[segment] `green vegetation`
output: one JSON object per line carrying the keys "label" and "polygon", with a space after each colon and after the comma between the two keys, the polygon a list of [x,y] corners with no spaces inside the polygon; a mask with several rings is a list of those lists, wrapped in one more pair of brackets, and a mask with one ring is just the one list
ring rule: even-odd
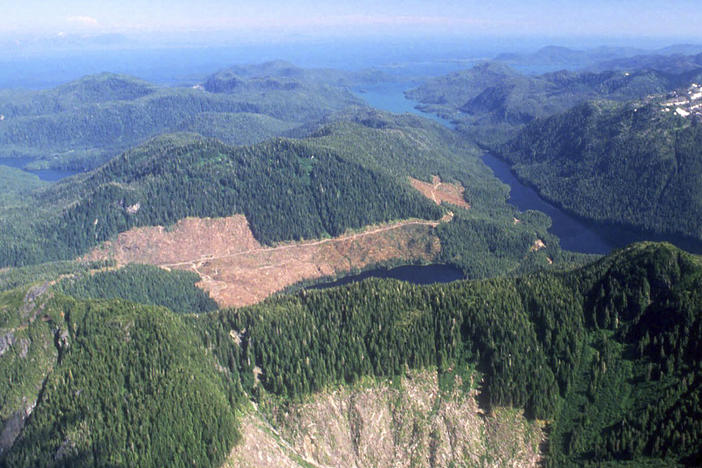
{"label": "green vegetation", "polygon": [[[436,230],[444,246],[441,260],[458,266],[471,278],[491,276],[507,272],[522,272],[549,265],[566,266],[585,261],[590,257],[565,258],[556,239],[548,234],[549,218],[533,213],[520,213],[506,202],[508,191],[479,159],[477,149],[467,145],[448,129],[427,120],[411,116],[396,116],[372,110],[337,115],[302,139],[280,139],[245,148],[235,148],[191,134],[178,134],[159,137],[122,155],[98,169],[71,180],[29,193],[16,205],[0,211],[0,265],[22,265],[77,256],[98,243],[135,226],[171,224],[187,216],[227,216],[238,213],[245,214],[257,239],[263,243],[324,237],[375,223],[410,218],[439,219],[447,208],[454,212],[454,220]],[[409,186],[408,176],[430,181],[433,175],[439,175],[443,181],[462,184],[471,209],[438,207]],[[531,254],[530,249],[537,239],[543,240],[548,249]],[[515,216],[523,221],[514,225]]]}
{"label": "green vegetation", "polygon": [[30,192],[49,184],[40,180],[37,176],[18,169],[0,165],[0,185],[4,188],[0,194],[0,206],[8,207],[21,202],[23,197],[27,196]]}
{"label": "green vegetation", "polygon": [[[416,368],[438,368],[442,389],[449,390],[453,374],[482,376],[478,386],[487,409],[508,406],[524,409],[528,417],[548,420],[551,427],[547,457],[548,466],[580,464],[699,464],[702,459],[699,406],[702,379],[697,357],[702,353],[702,260],[666,244],[642,243],[629,247],[585,267],[567,272],[539,272],[524,276],[420,287],[392,280],[371,280],[342,287],[276,297],[256,306],[199,315],[178,316],[166,309],[117,300],[76,300],[42,288],[12,290],[0,296],[0,326],[5,337],[0,362],[4,398],[0,413],[4,425],[21,421],[17,437],[0,455],[5,466],[79,465],[148,466],[219,465],[236,439],[234,414],[244,398],[293,402],[328,387],[362,381],[366,377],[394,377]],[[15,417],[30,408],[31,418]],[[83,278],[73,284],[91,284]]]}
{"label": "green vegetation", "polygon": [[[21,423],[16,439],[0,451],[2,466],[219,466],[238,437],[232,406],[238,396],[234,387],[225,383],[216,372],[212,361],[198,345],[199,340],[177,316],[165,309],[138,305],[121,301],[78,301],[58,295],[53,299],[46,299],[40,308],[41,320],[29,319],[29,329],[13,328],[14,344],[0,360],[0,374],[10,378],[2,380],[3,421],[12,408],[31,412],[31,418],[17,418]],[[0,296],[0,304],[21,298],[17,291]],[[20,306],[12,312],[21,314],[27,308]],[[8,314],[7,304],[2,313]]]}
{"label": "green vegetation", "polygon": [[54,280],[63,276],[76,275],[111,266],[111,262],[103,261],[93,262],[59,261],[55,262],[27,266],[18,268],[10,268],[0,269],[0,292],[5,291],[29,284]]}
{"label": "green vegetation", "polygon": [[[137,80],[105,74],[44,92],[6,92],[0,95],[0,148],[19,156],[61,152],[50,164],[89,165],[110,153],[165,130],[198,130],[228,141],[248,141],[286,133],[306,136],[237,147],[190,133],[164,134],[120,155],[97,169],[50,187],[10,170],[0,173],[10,183],[0,199],[0,267],[0,311],[0,466],[219,466],[239,437],[235,416],[245,400],[297,402],[325,389],[377,377],[393,379],[412,369],[437,369],[441,391],[453,390],[454,376],[479,376],[478,388],[487,411],[507,406],[550,424],[547,465],[702,464],[702,367],[702,260],[666,244],[637,244],[583,267],[592,257],[562,252],[543,213],[519,212],[506,203],[507,190],[479,160],[477,151],[445,128],[418,118],[357,109],[346,91],[327,85],[330,72],[308,72],[277,62],[251,68],[234,67],[207,78],[203,89],[162,89]],[[438,219],[450,209],[454,219],[435,228],[442,245],[439,261],[458,265],[469,278],[502,277],[423,287],[391,280],[371,280],[332,289],[277,296],[253,307],[218,311],[210,298],[194,286],[198,275],[143,266],[95,272],[107,264],[65,261],[132,227],[173,223],[185,217],[245,215],[257,239],[265,244],[335,235],[371,224],[409,218]],[[635,107],[600,104],[582,105],[565,114],[534,122],[502,150],[521,176],[574,211],[586,208],[592,218],[699,236],[699,153],[699,125],[661,113],[654,103]],[[595,95],[621,99],[669,86],[678,78],[654,73],[558,73],[529,78],[492,64],[437,80],[412,94],[461,122],[459,128],[495,142],[509,130]],[[436,205],[410,187],[407,177],[429,180],[433,176],[462,185],[471,209]]]}
{"label": "green vegetation", "polygon": [[702,128],[698,123],[661,110],[658,99],[648,102],[634,102],[621,105],[606,103],[590,103],[579,106],[566,113],[532,123],[510,142],[499,149],[501,155],[510,161],[519,177],[537,188],[542,196],[583,217],[602,222],[623,224],[654,232],[679,234],[701,239],[702,198]]}
{"label": "green vegetation", "polygon": [[[86,77],[50,90],[38,91],[0,91],[0,113],[5,117],[0,123],[0,153],[6,157],[40,159],[32,167],[69,168],[79,170],[93,169],[122,151],[158,134],[177,131],[197,131],[232,144],[252,144],[280,134],[304,123],[314,121],[351,106],[360,106],[361,102],[345,89],[309,79],[303,74],[295,78],[276,76],[276,70],[260,68],[262,75],[251,73],[237,86],[222,92],[211,92],[201,88],[179,88],[159,87],[135,78],[107,73]],[[285,85],[273,85],[283,80]]]}
{"label": "green vegetation", "polygon": [[59,284],[59,288],[64,294],[81,299],[108,299],[119,298],[142,304],[164,306],[178,313],[203,313],[218,309],[216,303],[202,290],[194,285],[201,279],[196,273],[187,271],[176,271],[168,272],[155,266],[132,264],[120,269],[112,271],[104,271],[66,279]]}
{"label": "green vegetation", "polygon": [[[134,226],[171,224],[187,216],[228,216],[238,213],[245,214],[257,239],[265,243],[342,234],[347,229],[395,219],[417,218],[434,219],[441,217],[441,210],[404,182],[400,183],[385,174],[368,170],[328,150],[320,150],[303,142],[288,140],[276,140],[252,147],[238,148],[227,146],[217,141],[182,135],[175,137],[162,137],[120,156],[98,170],[71,183],[56,185],[35,195],[23,213],[8,217],[0,222],[7,227],[0,250],[0,265],[24,264],[53,259],[74,257],[92,246]],[[46,209],[45,217],[38,217],[31,202]]]}
{"label": "green vegetation", "polygon": [[[551,220],[541,212],[529,211],[520,214],[519,224],[504,213],[494,216],[462,210],[458,210],[452,222],[440,225],[436,232],[443,245],[437,262],[452,264],[463,270],[466,278],[473,279],[489,277],[512,273],[522,273],[549,268],[567,268],[584,264],[597,258],[593,255],[578,254],[561,250],[558,238],[547,231]],[[539,239],[545,247],[537,248]]]}
{"label": "green vegetation", "polygon": [[429,80],[418,88],[407,92],[408,97],[419,102],[421,109],[454,121],[458,130],[485,145],[492,145],[512,137],[517,128],[537,118],[543,118],[569,109],[578,104],[595,99],[622,101],[644,97],[648,95],[670,91],[690,84],[702,76],[702,69],[699,64],[695,70],[684,69],[673,73],[638,67],[627,71],[575,72],[561,71],[535,76],[521,75],[503,64],[487,62],[470,69]]}
{"label": "green vegetation", "polygon": [[[444,373],[474,362],[484,378],[481,387],[486,404],[522,407],[529,416],[551,421],[553,434],[548,453],[548,463],[554,466],[576,463],[656,459],[698,464],[702,453],[699,418],[700,376],[696,356],[700,353],[702,270],[701,261],[668,245],[638,244],[585,268],[567,273],[540,273],[522,277],[423,287],[395,281],[372,280],[324,291],[304,291],[293,297],[280,297],[250,308],[220,312],[197,324],[204,330],[206,347],[213,348],[221,363],[240,375],[245,390],[256,396],[264,390],[291,400],[333,385],[356,382],[365,375],[388,376],[401,374],[408,368],[436,366]],[[254,365],[260,368],[259,387],[254,376]]]}

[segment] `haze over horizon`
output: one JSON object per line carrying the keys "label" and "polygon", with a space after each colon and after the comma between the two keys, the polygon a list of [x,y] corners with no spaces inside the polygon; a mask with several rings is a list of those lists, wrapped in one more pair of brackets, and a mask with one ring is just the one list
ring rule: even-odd
{"label": "haze over horizon", "polygon": [[29,0],[14,5],[4,12],[5,19],[0,26],[0,35],[6,37],[119,34],[134,35],[169,35],[188,40],[186,34],[201,38],[247,37],[252,40],[274,40],[284,38],[314,38],[376,36],[481,37],[593,37],[621,40],[643,37],[668,41],[688,41],[701,40],[702,13],[693,0],[683,0],[663,3],[651,0],[592,1],[588,2],[541,0],[526,2],[514,0],[499,0],[494,2],[454,1],[427,2],[390,0],[381,4],[365,0],[346,5],[321,0],[301,1],[272,0],[265,3],[242,1],[205,0],[196,3],[184,0],[138,0],[93,2],[85,0],[48,1]]}

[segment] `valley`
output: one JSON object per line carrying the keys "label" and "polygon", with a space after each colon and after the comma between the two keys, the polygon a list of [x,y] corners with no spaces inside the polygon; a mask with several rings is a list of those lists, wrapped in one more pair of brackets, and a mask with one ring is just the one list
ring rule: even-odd
{"label": "valley", "polygon": [[495,59],[418,57],[373,68],[301,67],[279,59],[246,65],[231,59],[168,84],[110,72],[90,75],[46,89],[0,89],[0,155],[0,230],[0,467],[51,466],[355,467],[558,466],[699,466],[702,462],[702,370],[702,259],[700,246],[702,139],[697,116],[702,60],[701,49],[686,45],[645,51],[635,47],[573,50],[562,47],[499,54]]}

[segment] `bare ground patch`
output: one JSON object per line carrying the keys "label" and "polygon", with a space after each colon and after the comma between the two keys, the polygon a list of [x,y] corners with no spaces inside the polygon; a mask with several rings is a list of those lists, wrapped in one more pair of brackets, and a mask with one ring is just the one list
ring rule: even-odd
{"label": "bare ground patch", "polygon": [[131,262],[158,265],[183,261],[187,259],[193,260],[210,256],[221,256],[252,249],[260,248],[261,244],[253,236],[244,215],[236,215],[231,217],[221,218],[186,218],[177,222],[172,228],[168,229],[161,226],[135,228],[123,233],[119,234],[116,241],[108,241],[103,243],[84,257],[85,260],[100,260],[112,257],[120,266]]}
{"label": "bare ground patch", "polygon": [[411,185],[426,197],[433,201],[438,205],[445,202],[467,209],[470,209],[470,204],[466,202],[463,195],[465,190],[460,184],[456,184],[441,182],[441,179],[436,175],[432,177],[432,183],[425,182],[411,177],[409,178]]}
{"label": "bare ground patch", "polygon": [[[277,436],[276,432],[254,413],[247,413],[241,419],[241,427],[242,439],[232,450],[228,458],[221,468],[272,468],[297,467],[306,466],[301,463],[303,459],[299,456],[283,441]],[[305,460],[307,467],[313,464]]]}
{"label": "bare ground patch", "polygon": [[[259,413],[248,414],[242,425],[243,441],[233,450],[227,466],[248,466],[249,460],[260,460],[260,466],[269,466],[264,447],[271,446],[271,457],[281,452],[275,445],[285,448],[292,460],[276,459],[280,466],[290,466],[290,461],[302,459],[313,466],[342,467],[482,466],[538,466],[541,461],[540,445],[545,437],[542,423],[527,421],[519,410],[498,408],[486,415],[477,404],[478,390],[466,392],[457,387],[450,392],[441,392],[435,370],[411,371],[402,377],[398,385],[390,386],[387,381],[333,389],[312,395],[302,403],[294,403],[284,407],[271,407],[271,421],[275,429],[263,421]],[[260,427],[267,427],[269,431],[261,431]]]}
{"label": "bare ground patch", "polygon": [[540,239],[536,239],[530,249],[531,252],[535,252],[540,250],[544,248],[546,248],[546,246],[542,240]]}
{"label": "bare ground patch", "polygon": [[[343,273],[394,260],[412,261],[421,260],[430,261],[440,252],[439,239],[433,233],[433,229],[439,222],[422,220],[406,221],[368,228],[362,231],[322,240],[292,243],[271,247],[263,247],[254,239],[245,217],[238,215],[229,218],[207,219],[188,218],[180,221],[169,231],[160,226],[133,229],[119,235],[116,240],[104,243],[85,256],[87,260],[114,258],[120,265],[131,263],[143,263],[157,265],[167,269],[189,269],[198,273],[203,280],[197,285],[207,291],[220,306],[240,306],[254,304],[279,291],[302,280],[311,280]],[[450,212],[443,220],[450,219]]]}

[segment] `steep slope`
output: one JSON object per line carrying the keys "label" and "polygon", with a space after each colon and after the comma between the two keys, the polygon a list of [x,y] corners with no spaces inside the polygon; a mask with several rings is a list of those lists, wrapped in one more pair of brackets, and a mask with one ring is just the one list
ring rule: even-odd
{"label": "steep slope", "polygon": [[[218,249],[219,237],[241,236],[228,244],[234,250],[248,237],[265,247],[282,241],[316,245],[328,237],[341,240],[353,230],[384,223],[400,225],[415,217],[413,229],[389,231],[378,238],[378,244],[406,255],[371,255],[374,245],[361,242],[357,248],[328,252],[342,260],[327,268],[327,258],[300,256],[306,272],[314,270],[313,278],[369,267],[375,263],[429,261],[433,258],[456,265],[472,278],[582,262],[584,258],[562,252],[555,237],[547,232],[551,220],[534,212],[520,213],[506,202],[508,191],[481,162],[476,151],[449,130],[425,119],[370,111],[334,115],[312,129],[307,138],[274,140],[251,147],[236,148],[191,134],[162,136],[123,154],[97,170],[25,195],[16,204],[0,208],[0,265],[24,265],[79,256],[105,241],[112,242],[99,250],[104,253],[132,245],[130,260],[144,263],[193,265],[208,257],[224,255]],[[427,183],[437,177],[448,187],[462,187],[452,200],[456,205],[437,206],[438,199],[424,197],[413,185]],[[190,216],[189,232],[176,243],[170,241],[174,224]],[[172,261],[152,262],[158,255],[135,259],[135,252],[170,252]],[[233,277],[229,267],[212,266],[204,275]],[[220,223],[226,232],[213,234],[207,225]],[[435,231],[436,222],[450,212],[454,213]],[[270,265],[246,263],[249,270]],[[548,248],[532,251],[537,241]],[[272,292],[289,283],[260,290]],[[345,251],[354,252],[346,263]]]}
{"label": "steep slope", "polygon": [[702,240],[702,133],[699,123],[693,116],[682,118],[676,109],[661,106],[661,98],[641,103],[640,101],[619,105],[596,103],[581,105],[566,113],[534,122],[498,151],[512,163],[518,176],[536,187],[544,197],[586,218],[609,223],[620,223],[655,232],[679,234]]}
{"label": "steep slope", "polygon": [[238,436],[229,391],[190,329],[170,311],[121,301],[80,301],[53,294],[44,285],[27,290],[16,290],[0,296],[1,323],[3,340],[0,361],[2,380],[0,463],[4,466],[219,466]]}
{"label": "steep slope", "polygon": [[[188,216],[228,216],[238,213],[245,214],[257,239],[264,243],[341,234],[347,229],[394,219],[418,218],[435,219],[441,217],[441,210],[412,189],[406,181],[400,182],[383,172],[370,170],[327,149],[322,150],[303,141],[276,140],[253,147],[237,148],[191,135],[158,138],[115,159],[103,167],[69,184],[59,184],[35,195],[34,200],[27,201],[24,222],[21,214],[9,215],[3,222],[9,228],[0,255],[3,264],[30,263],[33,255],[40,254],[40,259],[70,258],[130,227],[173,223]],[[37,216],[36,206],[46,209],[44,216]],[[33,235],[19,234],[23,229],[35,231]]]}
{"label": "steep slope", "polygon": [[345,387],[330,389],[284,407],[269,403],[261,410],[249,410],[242,420],[242,441],[234,448],[224,467],[332,466],[337,467],[395,467],[428,466],[437,467],[489,465],[494,466],[537,466],[540,459],[540,445],[544,439],[543,425],[535,421],[527,421],[518,410],[499,408],[487,415],[480,407],[477,400],[478,393],[469,382],[451,389],[441,388],[435,370],[410,371],[391,380],[379,379]]}
{"label": "steep slope", "polygon": [[[397,460],[437,466],[465,463],[536,463],[541,456],[549,467],[580,464],[698,466],[702,458],[702,424],[699,417],[702,380],[697,360],[702,350],[702,260],[666,244],[636,244],[578,270],[422,287],[391,280],[372,280],[333,289],[276,297],[256,306],[180,317],[165,309],[115,300],[80,301],[52,292],[47,285],[13,290],[0,296],[0,371],[2,375],[2,463],[9,466],[84,465],[218,465],[226,460],[230,467],[245,462],[266,466],[267,455],[290,465],[391,466]],[[244,414],[244,436],[237,446],[233,412]],[[110,272],[101,280],[124,284],[124,277]],[[536,447],[548,433],[547,445]]]}
{"label": "steep slope", "polygon": [[697,464],[702,456],[698,402],[702,388],[696,357],[700,352],[702,269],[701,260],[667,245],[638,244],[582,269],[564,274],[538,274],[525,277],[427,287],[418,287],[394,281],[369,281],[341,288],[275,299],[255,307],[219,313],[210,324],[202,323],[207,343],[224,364],[228,362],[241,377],[244,388],[264,404],[270,393],[291,402],[331,387],[360,381],[369,375],[384,377],[404,374],[408,368],[438,366],[440,387],[479,376],[481,399],[488,413],[503,405],[525,409],[527,417],[547,420],[551,428],[547,464],[557,466],[579,463],[674,463]]}

